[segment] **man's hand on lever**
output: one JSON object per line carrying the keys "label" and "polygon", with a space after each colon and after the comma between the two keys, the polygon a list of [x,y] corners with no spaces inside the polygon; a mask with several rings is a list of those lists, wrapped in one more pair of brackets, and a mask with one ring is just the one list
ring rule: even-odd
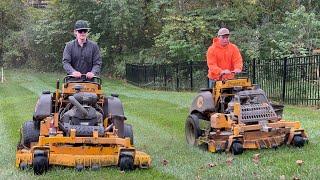
{"label": "man's hand on lever", "polygon": [[76,78],[80,78],[81,77],[81,73],[77,71],[74,71],[72,74],[72,76]]}
{"label": "man's hand on lever", "polygon": [[90,72],[86,73],[86,78],[88,79],[92,79],[94,77],[94,73]]}
{"label": "man's hand on lever", "polygon": [[239,69],[235,69],[231,72],[234,73],[240,73],[242,71]]}
{"label": "man's hand on lever", "polygon": [[227,69],[223,70],[220,72],[220,75],[229,74],[231,74],[231,71]]}

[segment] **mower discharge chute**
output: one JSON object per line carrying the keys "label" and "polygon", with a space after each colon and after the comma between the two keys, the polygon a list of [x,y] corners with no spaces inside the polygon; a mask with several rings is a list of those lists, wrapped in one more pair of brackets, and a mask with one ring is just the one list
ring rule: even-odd
{"label": "mower discharge chute", "polygon": [[57,165],[75,167],[79,171],[88,166],[95,170],[105,166],[119,166],[121,170],[133,170],[135,167],[146,168],[150,167],[151,161],[150,156],[143,152],[137,151],[133,145],[133,133],[131,125],[124,123],[126,119],[124,115],[122,104],[117,95],[112,95],[106,98],[101,89],[101,78],[95,77],[90,81],[86,80],[82,74],[82,79],[75,79],[70,76],[65,77],[61,91],[57,80],[57,87],[54,93],[46,92],[42,93],[36,105],[33,120],[25,122],[21,130],[21,138],[17,148],[16,157],[16,166],[22,169],[32,165],[35,174],[41,174],[47,171],[50,165]]}
{"label": "mower discharge chute", "polygon": [[267,98],[264,91],[257,85],[253,85],[248,78],[237,78],[228,80],[220,80],[215,82],[214,88],[210,89],[201,89],[199,93],[194,99],[190,108],[190,113],[186,121],[185,128],[186,139],[188,144],[198,146],[203,146],[211,152],[220,152],[222,151],[231,152],[236,155],[241,153],[246,149],[252,149],[275,148],[283,144],[292,145],[302,147],[308,139],[304,129],[301,128],[300,122],[285,121],[282,117],[283,105],[272,104]]}

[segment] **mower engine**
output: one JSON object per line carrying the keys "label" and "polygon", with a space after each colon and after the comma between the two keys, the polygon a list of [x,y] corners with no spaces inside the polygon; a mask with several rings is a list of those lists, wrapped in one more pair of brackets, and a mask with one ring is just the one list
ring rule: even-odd
{"label": "mower engine", "polygon": [[84,92],[80,92],[68,97],[70,103],[64,108],[60,112],[60,118],[59,125],[66,135],[69,135],[71,129],[76,129],[76,136],[92,136],[93,130],[98,130],[99,136],[103,136],[104,132],[103,121],[103,114],[102,116],[103,111],[101,107],[97,103],[97,95],[92,93]]}

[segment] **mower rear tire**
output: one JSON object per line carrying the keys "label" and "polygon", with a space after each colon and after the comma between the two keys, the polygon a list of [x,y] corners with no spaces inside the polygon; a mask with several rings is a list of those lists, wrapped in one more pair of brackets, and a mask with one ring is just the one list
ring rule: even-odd
{"label": "mower rear tire", "polygon": [[131,145],[135,144],[134,143],[134,137],[133,133],[132,126],[131,124],[124,124],[124,135],[125,139],[126,137],[130,138]]}
{"label": "mower rear tire", "polygon": [[293,137],[292,143],[295,147],[299,147],[299,148],[304,146],[305,142],[305,141],[302,136],[298,135],[297,135]]}
{"label": "mower rear tire", "polygon": [[39,130],[35,128],[35,122],[31,120],[25,122],[21,130],[21,139],[20,143],[24,146],[30,148],[31,141],[32,142],[38,142],[39,138],[40,132]]}
{"label": "mower rear tire", "polygon": [[134,160],[132,156],[128,155],[122,155],[121,157],[120,155],[119,168],[120,166],[120,171],[129,171],[134,169]]}
{"label": "mower rear tire", "polygon": [[235,141],[237,142],[233,142],[231,149],[231,151],[234,155],[238,155],[242,154],[244,150],[243,149],[243,145],[239,142]]}
{"label": "mower rear tire", "polygon": [[188,144],[195,146],[198,146],[197,139],[202,135],[201,133],[201,129],[199,127],[199,119],[196,115],[192,114],[190,115],[189,115],[186,121],[185,126],[185,133],[186,139]]}

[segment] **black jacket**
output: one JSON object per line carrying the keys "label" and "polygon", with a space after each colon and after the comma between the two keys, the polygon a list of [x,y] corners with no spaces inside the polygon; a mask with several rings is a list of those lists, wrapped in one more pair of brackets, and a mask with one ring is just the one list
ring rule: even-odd
{"label": "black jacket", "polygon": [[81,74],[85,74],[88,72],[92,72],[96,76],[100,74],[100,73],[102,62],[100,51],[98,45],[94,42],[90,40],[88,40],[84,43],[83,47],[81,47],[76,39],[66,43],[66,45],[63,54],[63,68],[66,70],[67,74],[71,74],[75,71],[79,71]]}

